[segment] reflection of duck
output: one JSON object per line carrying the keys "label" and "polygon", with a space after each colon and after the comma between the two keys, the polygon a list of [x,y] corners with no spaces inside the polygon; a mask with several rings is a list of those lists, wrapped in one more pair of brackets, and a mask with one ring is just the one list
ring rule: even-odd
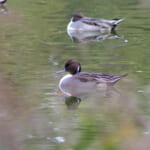
{"label": "reflection of duck", "polygon": [[86,72],[81,72],[81,66],[79,62],[75,60],[70,60],[66,62],[65,67],[63,70],[56,72],[59,73],[67,71],[70,73],[66,75],[60,80],[59,85],[59,87],[61,90],[62,91],[68,95],[76,95],[76,93],[80,93],[81,91],[84,93],[92,91],[94,91],[97,89],[103,90],[109,88],[107,87],[113,85],[122,78],[126,76],[127,76],[127,74],[121,75],[123,76],[113,75],[109,75],[100,73]]}
{"label": "reflection of duck", "polygon": [[120,92],[114,87],[110,86],[104,89],[105,88],[92,88],[94,89],[88,88],[88,87],[84,89],[82,88],[72,88],[65,86],[61,87],[60,89],[67,97],[70,96],[68,97],[72,96],[78,98],[86,98],[91,97],[98,98],[96,97],[100,98],[113,97],[118,97],[120,96]]}
{"label": "reflection of duck", "polygon": [[72,17],[70,22],[67,27],[67,30],[75,30],[90,31],[99,31],[103,32],[106,31],[110,31],[114,29],[115,29],[115,28],[120,22],[124,20],[125,19],[114,19],[112,20],[98,19],[85,17],[84,15],[80,13],[77,13],[72,16],[74,17]]}
{"label": "reflection of duck", "polygon": [[[68,109],[73,110],[77,109],[80,104],[82,100],[82,99],[95,98],[93,99],[106,98],[118,97],[120,96],[120,92],[116,89],[114,87],[110,87],[104,90],[97,90],[93,91],[95,90],[89,92],[89,91],[85,93],[81,93],[84,91],[77,91],[79,92],[75,94],[77,95],[62,96],[64,97],[62,97]],[[70,92],[69,90],[68,92]],[[65,92],[64,94],[66,94]],[[71,92],[70,94],[72,94]]]}
{"label": "reflection of duck", "polygon": [[80,98],[74,96],[70,96],[68,97],[64,97],[64,100],[69,110],[70,109],[77,109],[79,104],[80,104],[81,100]]}
{"label": "reflection of duck", "polygon": [[68,35],[69,35],[73,42],[87,43],[92,42],[98,42],[102,41],[106,39],[117,39],[115,38],[122,39],[114,32],[108,33],[104,33],[106,34],[96,31],[92,32],[94,31],[86,31],[88,32],[81,31],[67,30]]}

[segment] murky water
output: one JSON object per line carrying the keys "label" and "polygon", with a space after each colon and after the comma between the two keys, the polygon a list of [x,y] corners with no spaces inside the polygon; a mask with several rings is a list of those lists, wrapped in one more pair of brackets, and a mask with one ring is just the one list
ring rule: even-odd
{"label": "murky water", "polygon": [[[92,0],[81,1],[53,0],[46,1],[42,0],[27,0],[25,1],[15,0],[8,2],[5,6],[0,8],[0,107],[0,149],[7,150],[59,150],[85,150],[92,149],[123,150],[133,150],[150,149],[150,120],[149,116],[150,112],[150,104],[149,100],[150,96],[150,73],[149,69],[150,60],[149,43],[150,35],[150,0],[128,0],[124,1],[118,0]],[[60,78],[65,74],[59,75],[54,72],[63,68],[64,64],[69,59],[76,59],[81,63],[83,71],[96,72],[101,72],[109,74],[120,74],[129,73],[128,77],[124,78],[111,90],[92,95],[84,96],[79,98],[66,96],[59,90],[58,85]],[[67,24],[70,22],[71,15],[76,12],[83,12],[86,16],[98,18],[104,18],[108,19],[115,18],[125,18],[125,21],[120,24],[117,28],[117,34],[93,35],[73,35],[74,37],[69,36],[66,30]]]}

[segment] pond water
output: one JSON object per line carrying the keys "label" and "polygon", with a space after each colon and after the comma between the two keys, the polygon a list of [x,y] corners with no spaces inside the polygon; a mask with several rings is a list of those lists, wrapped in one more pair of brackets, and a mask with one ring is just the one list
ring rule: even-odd
{"label": "pond water", "polygon": [[[100,150],[139,150],[143,149],[146,150],[150,149],[150,72],[150,41],[149,43],[150,35],[150,0],[128,0],[124,1],[118,0],[88,0],[84,1],[78,0],[48,0],[28,0],[24,1],[16,0],[8,1],[6,5],[0,7],[0,106],[0,149],[7,150]],[[64,67],[64,63],[70,59],[76,59],[82,64],[82,70],[92,72],[98,72],[121,75],[125,73],[129,74],[128,76],[117,83],[114,88],[109,91],[103,91],[99,94],[89,95],[84,97],[66,96],[59,90],[58,84],[60,79],[64,74],[57,75],[56,72]],[[126,18],[116,29],[117,34],[95,35],[93,37],[83,38],[88,35],[74,35],[74,38],[69,36],[66,29],[71,17],[76,12],[81,12],[90,17],[110,19],[115,18]]]}

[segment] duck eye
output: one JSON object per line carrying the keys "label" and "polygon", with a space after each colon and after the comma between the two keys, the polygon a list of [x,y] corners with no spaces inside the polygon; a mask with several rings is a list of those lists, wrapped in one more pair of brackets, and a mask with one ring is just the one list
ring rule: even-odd
{"label": "duck eye", "polygon": [[65,67],[68,67],[69,65],[70,64],[66,64]]}

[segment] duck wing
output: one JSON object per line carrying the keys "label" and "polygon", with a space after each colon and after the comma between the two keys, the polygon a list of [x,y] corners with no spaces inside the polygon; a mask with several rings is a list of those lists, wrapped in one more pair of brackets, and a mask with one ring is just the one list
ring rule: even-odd
{"label": "duck wing", "polygon": [[101,19],[91,18],[85,17],[81,19],[82,22],[90,25],[98,26],[102,28],[111,28],[109,27],[114,28],[120,23],[120,22],[124,20],[125,19],[117,19],[109,20]]}
{"label": "duck wing", "polygon": [[128,75],[129,74],[125,74],[121,76],[115,75],[109,75],[101,73],[92,73],[86,72],[83,72],[79,73],[75,76],[82,82],[96,82],[96,84],[102,83],[106,83],[112,85],[114,84],[122,78]]}
{"label": "duck wing", "polygon": [[106,21],[102,19],[98,19],[85,17],[82,19],[83,24],[84,23],[90,25],[98,26],[102,28],[105,28],[109,26],[110,28],[110,23],[109,23]]}

